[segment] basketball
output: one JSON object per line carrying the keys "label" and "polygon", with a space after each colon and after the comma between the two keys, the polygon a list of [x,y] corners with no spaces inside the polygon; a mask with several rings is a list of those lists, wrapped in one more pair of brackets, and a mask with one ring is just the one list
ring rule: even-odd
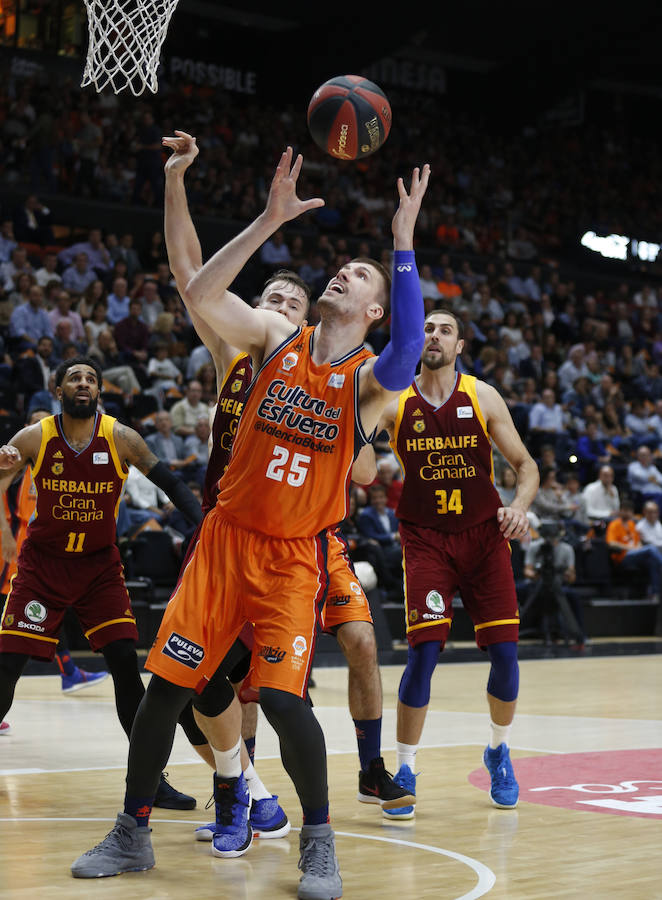
{"label": "basketball", "polygon": [[335,158],[345,160],[355,160],[369,156],[380,148],[389,135],[392,118],[390,103],[383,91],[374,83],[360,76],[346,75],[332,78],[320,86],[313,95],[308,106],[307,117],[308,125],[312,138],[321,149]]}

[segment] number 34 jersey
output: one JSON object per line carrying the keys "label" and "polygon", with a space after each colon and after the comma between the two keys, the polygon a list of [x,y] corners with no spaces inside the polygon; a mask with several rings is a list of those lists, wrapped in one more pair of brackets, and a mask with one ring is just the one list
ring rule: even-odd
{"label": "number 34 jersey", "polygon": [[220,483],[218,507],[235,525],[280,538],[311,537],[346,517],[348,490],[354,458],[367,439],[361,428],[358,411],[358,373],[361,366],[372,354],[361,345],[336,361],[317,366],[313,361],[314,327],[299,328],[265,360],[248,392],[234,441],[229,465]]}
{"label": "number 34 jersey", "polygon": [[477,398],[475,377],[457,373],[455,386],[447,401],[439,407],[432,406],[420,393],[415,382],[401,394],[396,415],[392,446],[404,472],[404,487],[395,513],[400,520],[446,532],[459,532],[494,517],[502,503],[494,485],[492,447],[484,417]]}

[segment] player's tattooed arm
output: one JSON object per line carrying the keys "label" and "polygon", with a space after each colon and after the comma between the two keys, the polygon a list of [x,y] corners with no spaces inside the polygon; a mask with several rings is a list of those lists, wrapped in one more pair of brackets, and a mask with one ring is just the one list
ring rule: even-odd
{"label": "player's tattooed arm", "polygon": [[133,429],[117,421],[114,426],[114,434],[116,445],[124,462],[133,465],[146,475],[150,472],[159,461],[158,457],[151,451],[142,437]]}

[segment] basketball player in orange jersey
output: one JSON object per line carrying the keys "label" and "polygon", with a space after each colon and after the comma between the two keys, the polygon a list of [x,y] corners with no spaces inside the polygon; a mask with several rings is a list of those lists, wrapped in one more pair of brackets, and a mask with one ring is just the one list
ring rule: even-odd
{"label": "basketball player in orange jersey", "polygon": [[[400,683],[397,713],[397,782],[415,793],[415,758],[429,702],[431,677],[450,630],[453,615],[452,598],[459,589],[463,604],[474,622],[476,642],[492,662],[486,691],[492,728],[484,759],[491,776],[491,800],[499,808],[513,808],[518,802],[518,789],[509,755],[508,740],[515,711],[519,679],[517,656],[519,614],[508,540],[522,538],[528,531],[527,509],[538,491],[538,468],[520,439],[506,405],[494,387],[456,370],[456,358],[463,350],[462,325],[452,312],[437,310],[427,314],[420,372],[406,392],[388,406],[379,428],[387,430],[404,474],[403,491],[397,508],[403,553],[408,661]],[[509,507],[503,507],[493,483],[492,440],[518,475],[516,495]]]}
{"label": "basketball player in orange jersey", "polygon": [[[346,543],[330,529],[328,566],[330,575],[328,598],[324,610],[324,629],[336,636],[349,664],[349,706],[355,725],[361,763],[360,799],[384,804],[395,817],[399,809],[412,802],[386,771],[380,752],[382,697],[375,636],[368,601],[347,558]],[[216,366],[219,399],[212,421],[212,448],[203,497],[203,513],[214,505],[220,478],[229,461],[232,440],[253,372],[252,357],[227,344],[191,309],[190,314],[197,332],[209,350]],[[176,132],[176,137],[164,138],[163,143],[174,151],[166,163],[165,216],[165,236],[170,267],[178,284],[186,285],[202,267],[202,253],[187,202],[183,175],[199,153],[195,138],[183,132]],[[260,298],[259,307],[277,311],[292,324],[292,329],[305,324],[309,306],[309,288],[295,273],[281,270],[269,279]],[[367,447],[359,453],[352,469],[352,481],[370,483],[377,473],[371,448]],[[256,703],[246,702],[242,704],[242,737],[254,743],[257,716]],[[245,662],[250,659],[253,632],[250,628],[241,634],[246,641]],[[212,840],[213,826],[207,825],[196,828],[196,836]],[[267,835],[253,816],[254,800],[251,806],[251,823],[254,833]],[[240,664],[230,680],[239,682],[247,670]],[[244,772],[253,796],[249,760],[245,758]],[[205,719],[196,717],[204,733]],[[244,689],[239,698],[252,696]]]}
{"label": "basketball player in orange jersey", "polygon": [[[0,447],[0,470],[9,478],[29,463],[37,494],[35,513],[29,523],[0,621],[0,720],[12,705],[15,686],[30,657],[52,661],[66,608],[73,607],[92,649],[102,653],[114,681],[118,718],[128,737],[143,691],[135,647],[138,635],[116,542],[116,514],[129,463],[134,465],[166,492],[174,504],[194,522],[200,519],[200,506],[190,490],[156,458],[136,431],[97,411],[102,375],[97,363],[89,358],[78,357],[60,364],[56,373],[56,392],[63,412],[21,429],[8,444]],[[175,791],[160,775],[157,802],[175,808],[194,808],[195,799]]]}
{"label": "basketball player in orange jersey", "polygon": [[[106,839],[71,865],[75,877],[96,877],[154,866],[148,823],[158,761],[169,753],[177,714],[194,692],[201,694],[247,620],[254,623],[253,667],[262,711],[279,736],[282,761],[297,790],[304,814],[300,840],[299,900],[321,900],[342,896],[342,886],[329,817],[326,753],[323,731],[305,698],[320,614],[326,597],[328,529],[344,519],[353,460],[373,432],[387,403],[412,382],[423,346],[423,304],[413,248],[414,227],[429,178],[429,166],[413,169],[410,192],[398,178],[399,205],[393,219],[394,259],[392,290],[388,271],[373,260],[355,259],[342,267],[318,300],[319,326],[292,331],[290,322],[271,310],[254,309],[228,290],[240,271],[265,240],[288,221],[324,204],[322,199],[300,200],[295,189],[303,161],[288,148],[281,156],[263,213],[208,261],[185,288],[187,305],[223,339],[252,356],[257,370],[246,400],[215,506],[205,517],[194,551],[167,608],[146,666],[154,673],[136,719],[131,741],[124,810]],[[248,818],[249,798],[240,763],[241,714],[237,715],[233,747],[215,751],[215,797],[225,808],[221,831],[213,836],[215,855],[238,856],[246,852],[252,840]],[[368,328],[382,320],[391,294],[391,338],[378,358],[363,347]]]}

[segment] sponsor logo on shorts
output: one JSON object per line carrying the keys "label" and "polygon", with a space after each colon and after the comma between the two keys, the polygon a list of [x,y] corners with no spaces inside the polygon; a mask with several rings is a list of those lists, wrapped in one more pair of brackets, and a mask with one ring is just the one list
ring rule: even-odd
{"label": "sponsor logo on shorts", "polygon": [[445,617],[443,615],[431,613],[425,613],[421,616],[425,620],[441,620]]}
{"label": "sponsor logo on shorts", "polygon": [[296,366],[298,362],[298,354],[290,352],[291,353],[286,354],[282,361],[281,365],[281,369],[288,372]]}
{"label": "sponsor logo on shorts", "polygon": [[93,455],[93,464],[96,465],[108,464],[109,460],[109,456],[108,452],[94,452]]}
{"label": "sponsor logo on shorts", "polygon": [[172,632],[165,644],[161,652],[165,655],[186,666],[193,669],[197,668],[204,658],[205,654],[203,647],[191,641],[175,632]]}
{"label": "sponsor logo on shorts", "polygon": [[351,595],[337,595],[330,597],[327,601],[327,605],[334,606],[343,606],[349,604],[351,601]]}
{"label": "sponsor logo on shorts", "polygon": [[46,619],[48,613],[46,607],[38,601],[32,601],[25,606],[24,614],[29,621],[38,624],[42,622]]}
{"label": "sponsor logo on shorts", "polygon": [[287,654],[285,650],[283,650],[279,647],[274,647],[267,645],[263,645],[258,654],[259,657],[264,659],[269,663],[275,664],[282,662]]}
{"label": "sponsor logo on shorts", "polygon": [[434,590],[428,593],[425,600],[427,607],[435,613],[442,614],[445,610],[445,606],[442,595],[438,591]]}
{"label": "sponsor logo on shorts", "polygon": [[353,593],[358,595],[362,594],[362,589],[360,585],[356,582],[350,582],[350,589]]}
{"label": "sponsor logo on shorts", "polygon": [[307,649],[307,643],[305,637],[299,635],[295,637],[295,638],[292,644],[296,657],[302,657]]}
{"label": "sponsor logo on shorts", "polygon": [[473,418],[474,412],[472,406],[465,406],[461,407],[457,407],[457,418]]}
{"label": "sponsor logo on shorts", "polygon": [[40,633],[44,633],[46,629],[44,627],[34,623],[30,622],[27,623],[22,621],[19,621],[16,626],[20,629],[27,630]]}

